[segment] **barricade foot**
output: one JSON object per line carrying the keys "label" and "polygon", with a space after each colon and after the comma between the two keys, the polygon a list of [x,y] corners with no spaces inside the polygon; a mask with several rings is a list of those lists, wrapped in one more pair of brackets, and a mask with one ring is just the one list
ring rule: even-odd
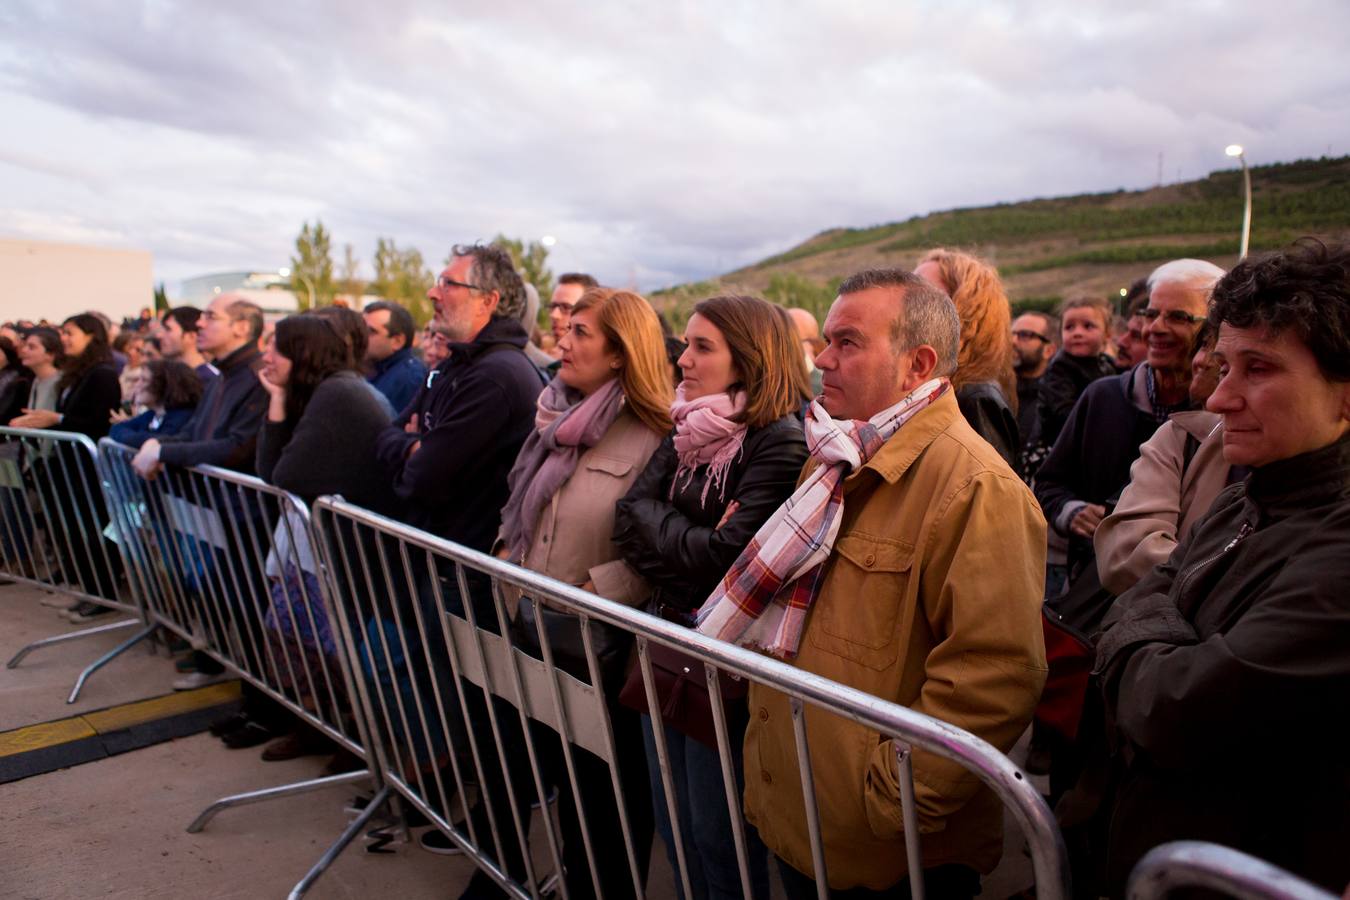
{"label": "barricade foot", "polygon": [[391,792],[390,787],[384,787],[375,796],[358,817],[354,820],[288,895],[291,900],[302,897],[357,835],[361,834],[371,819],[384,805],[389,799]]}
{"label": "barricade foot", "polygon": [[67,700],[67,704],[73,704],[77,699],[86,681],[93,673],[136,644],[148,637],[158,629],[159,625],[155,623],[145,628],[129,640],[121,644],[94,662],[81,672]]}
{"label": "barricade foot", "polygon": [[142,624],[140,619],[131,619],[66,634],[58,635],[36,641],[19,650],[7,663],[7,668],[14,669],[31,652],[40,648],[135,626]]}
{"label": "barricade foot", "polygon": [[[362,781],[372,777],[368,768],[351,772],[303,781],[225,797],[208,806],[187,828],[188,833],[199,833],[215,815],[224,809],[268,800],[297,795],[324,788]],[[372,803],[369,808],[375,808],[376,804]]]}

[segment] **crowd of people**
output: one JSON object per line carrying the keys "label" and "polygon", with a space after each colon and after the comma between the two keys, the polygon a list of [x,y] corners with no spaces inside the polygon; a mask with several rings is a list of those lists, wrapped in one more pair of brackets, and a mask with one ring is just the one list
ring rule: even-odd
{"label": "crowd of people", "polygon": [[[1177,838],[1211,840],[1249,851],[1339,892],[1350,880],[1350,766],[1343,751],[1350,710],[1350,551],[1350,247],[1306,239],[1225,270],[1198,259],[1168,261],[1131,286],[1121,314],[1107,297],[1072,296],[1056,310],[1015,316],[994,266],[965,252],[934,248],[912,270],[870,269],[845,278],[824,322],[748,295],[705,298],[675,337],[645,298],[577,273],[562,276],[539,330],[539,300],[498,247],[458,245],[428,293],[436,316],[422,333],[398,303],[307,311],[266,327],[261,309],[236,295],[133,322],[116,337],[98,314],[0,327],[0,400],[13,426],[105,435],[136,449],[134,469],[151,480],[166,466],[215,465],[255,474],[307,501],[331,493],[446,539],[928,714],[1009,751],[1035,720],[1029,768],[1047,772],[1082,894],[1121,896],[1130,867],[1153,845]],[[595,650],[626,786],[620,818],[607,765],[581,752],[574,798],[557,753],[542,753],[544,774],[558,787],[566,878],[578,897],[595,893],[577,825],[582,798],[599,852],[605,896],[632,894],[619,821],[633,830],[644,877],[655,832],[677,851],[654,743],[663,734],[694,897],[741,896],[741,880],[712,722],[677,710],[654,722],[632,663],[633,636],[611,628]],[[896,754],[907,751],[857,722],[807,715],[829,886],[838,898],[909,896]],[[722,680],[754,895],[767,898],[771,864],[790,898],[817,896],[788,697],[767,686]],[[998,798],[960,765],[918,750],[912,758],[924,881],[930,897],[973,897],[1003,852]],[[302,551],[299,566],[252,561],[268,578],[264,640],[288,653],[335,654],[333,630],[322,608],[299,630],[283,627],[297,596],[320,597],[317,562]],[[230,747],[266,746],[268,760],[321,750],[322,744],[255,694],[242,713],[214,729]],[[589,681],[569,615],[517,596],[512,641],[539,657],[538,630],[552,634],[555,665]],[[486,577],[442,586],[447,611],[497,621]],[[220,664],[198,651],[180,659],[182,689],[223,677]],[[488,780],[521,777],[508,739],[505,759],[485,764]],[[526,848],[502,846],[501,868],[520,878]],[[467,815],[510,815],[502,790]],[[421,839],[429,851],[454,852],[451,840],[433,829]],[[481,871],[463,896],[502,895]],[[466,695],[466,718],[487,728],[484,702]],[[679,653],[653,647],[653,664],[680,671]],[[85,622],[101,608],[82,603],[67,614]]]}

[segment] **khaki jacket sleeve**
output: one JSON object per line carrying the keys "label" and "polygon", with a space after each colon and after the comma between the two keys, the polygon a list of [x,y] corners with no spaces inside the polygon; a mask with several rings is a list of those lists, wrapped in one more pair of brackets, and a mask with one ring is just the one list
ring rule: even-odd
{"label": "khaki jacket sleeve", "polygon": [[[1047,674],[1041,618],[1046,548],[1046,523],[1026,486],[1010,473],[982,472],[944,500],[919,561],[921,613],[937,642],[924,663],[925,681],[913,709],[976,735],[1006,754],[1029,724]],[[960,765],[917,749],[913,759],[920,828],[924,833],[943,830],[946,817],[962,807],[980,787],[980,780]],[[867,813],[872,830],[880,837],[899,834],[903,829],[895,748],[889,740],[874,749],[865,787]],[[913,627],[926,627],[920,619]]]}
{"label": "khaki jacket sleeve", "polygon": [[1166,561],[1179,540],[1178,529],[1181,513],[1183,452],[1187,432],[1170,422],[1141,446],[1141,455],[1131,466],[1129,483],[1122,493],[1113,513],[1102,522],[1093,538],[1099,574],[1103,586],[1113,594],[1120,595],[1137,583],[1157,565]]}

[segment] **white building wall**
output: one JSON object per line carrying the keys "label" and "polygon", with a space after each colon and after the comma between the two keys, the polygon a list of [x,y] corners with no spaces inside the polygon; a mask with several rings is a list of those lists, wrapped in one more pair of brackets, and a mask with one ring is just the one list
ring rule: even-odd
{"label": "white building wall", "polygon": [[77,313],[92,310],[103,312],[115,321],[138,314],[141,308],[153,305],[152,254],[147,251],[108,248],[0,238],[0,321],[46,318],[55,322]]}

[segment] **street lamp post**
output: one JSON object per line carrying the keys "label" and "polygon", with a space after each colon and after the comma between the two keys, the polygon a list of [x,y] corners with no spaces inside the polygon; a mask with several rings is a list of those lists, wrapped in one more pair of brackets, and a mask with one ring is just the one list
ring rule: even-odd
{"label": "street lamp post", "polygon": [[1244,208],[1239,257],[1239,261],[1245,258],[1248,252],[1252,209],[1252,198],[1250,174],[1245,158],[1244,148],[1240,145],[1234,144],[1228,146],[1225,151],[1229,157],[1236,157],[1241,164],[1244,184]]}
{"label": "street lamp post", "polygon": [[307,290],[309,303],[308,308],[314,308],[316,303],[316,292],[312,280],[303,273],[297,270],[293,271],[288,268],[281,268],[278,271],[282,278],[288,278],[293,275],[301,279],[305,285]]}

